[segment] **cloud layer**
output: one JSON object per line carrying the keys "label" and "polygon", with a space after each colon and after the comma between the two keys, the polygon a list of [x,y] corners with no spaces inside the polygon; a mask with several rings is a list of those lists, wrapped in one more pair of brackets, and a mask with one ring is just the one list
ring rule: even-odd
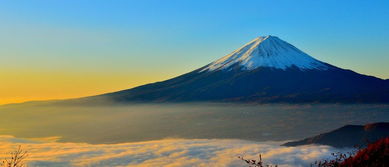
{"label": "cloud layer", "polygon": [[[173,167],[190,166],[215,166],[226,167],[245,166],[245,163],[237,158],[238,155],[242,155],[247,158],[256,158],[260,152],[266,163],[277,164],[280,166],[307,166],[318,159],[329,158],[331,152],[344,151],[348,150],[337,150],[331,147],[325,146],[313,146],[287,147],[279,146],[280,142],[256,142],[241,140],[213,139],[169,139],[141,142],[114,144],[97,144],[75,143],[65,143],[53,142],[50,137],[45,140],[27,139],[20,139],[10,136],[0,136],[0,149],[2,153],[10,151],[20,145],[29,152],[29,156],[28,160],[29,166],[94,166],[98,167],[113,166],[148,166],[152,167],[159,166]],[[2,154],[0,156],[4,157],[6,155]]]}

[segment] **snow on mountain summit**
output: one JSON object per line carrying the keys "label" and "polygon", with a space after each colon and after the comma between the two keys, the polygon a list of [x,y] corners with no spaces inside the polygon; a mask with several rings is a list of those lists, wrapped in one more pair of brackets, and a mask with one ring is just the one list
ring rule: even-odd
{"label": "snow on mountain summit", "polygon": [[329,67],[321,61],[317,60],[298,49],[292,45],[282,40],[277,37],[268,35],[269,36],[262,36],[258,37],[246,44],[242,47],[223,57],[213,62],[205,67],[202,71],[212,71],[219,70],[228,69],[234,65],[239,65],[244,70],[251,70],[255,69],[259,67],[267,67],[285,70],[290,67],[294,66],[302,70],[312,69],[319,70],[327,70]]}

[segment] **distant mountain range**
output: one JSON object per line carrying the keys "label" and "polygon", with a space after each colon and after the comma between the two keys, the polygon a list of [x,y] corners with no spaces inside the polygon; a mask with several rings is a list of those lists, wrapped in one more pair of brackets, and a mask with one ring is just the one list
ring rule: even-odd
{"label": "distant mountain range", "polygon": [[325,133],[312,137],[297,141],[289,142],[282,145],[287,146],[297,146],[301,145],[314,144],[327,145],[335,147],[345,147],[364,146],[379,139],[386,137],[389,137],[389,123],[385,123],[377,123],[362,125],[347,125],[338,129]]}
{"label": "distant mountain range", "polygon": [[279,103],[389,103],[389,81],[371,76],[362,75],[352,71],[339,68],[324,62],[317,60],[296,48],[292,45],[274,36],[263,36],[255,39],[229,54],[203,67],[188,73],[165,81],[148,84],[130,89],[87,98],[87,100],[92,100],[98,98],[105,98],[113,101],[122,103],[133,102],[197,102],[201,101],[234,102]]}

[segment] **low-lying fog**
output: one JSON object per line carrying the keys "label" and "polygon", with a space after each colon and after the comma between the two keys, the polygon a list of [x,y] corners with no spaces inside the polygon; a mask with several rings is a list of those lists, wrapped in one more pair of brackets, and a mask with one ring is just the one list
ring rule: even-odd
{"label": "low-lying fog", "polygon": [[[70,167],[68,166],[103,167],[123,166],[132,167],[208,167],[243,167],[248,165],[244,162],[236,157],[241,156],[252,159],[257,159],[260,152],[266,164],[276,164],[280,167],[304,167],[308,166],[316,160],[321,160],[330,158],[333,152],[346,152],[350,149],[337,149],[327,146],[312,146],[287,147],[279,146],[280,142],[258,142],[242,140],[220,139],[166,139],[149,141],[114,144],[97,144],[75,143],[62,143],[46,141],[39,141],[28,139],[15,138],[11,136],[0,136],[0,150],[5,151],[14,150],[20,144],[24,150],[28,150],[28,166],[33,167]],[[0,152],[0,158],[4,156]]]}
{"label": "low-lying fog", "polygon": [[170,138],[199,139],[239,139],[259,141],[280,141],[296,139],[300,139],[338,128],[347,124],[362,124],[381,121],[389,121],[389,105],[258,105],[194,103],[192,104],[140,104],[118,105],[78,106],[58,106],[48,105],[44,106],[24,105],[0,107],[0,135],[10,135],[23,138],[34,138],[56,136],[60,137],[59,142],[83,142],[96,144],[105,143],[114,143],[155,140]]}

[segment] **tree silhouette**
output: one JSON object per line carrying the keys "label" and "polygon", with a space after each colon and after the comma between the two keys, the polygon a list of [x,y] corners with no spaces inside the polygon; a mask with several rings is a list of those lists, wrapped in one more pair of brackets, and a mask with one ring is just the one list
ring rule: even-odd
{"label": "tree silhouette", "polygon": [[20,144],[16,150],[9,153],[8,154],[9,156],[4,158],[1,163],[1,166],[4,167],[26,167],[25,160],[26,159],[28,155],[27,151],[23,150]]}
{"label": "tree silhouette", "polygon": [[[259,159],[257,160],[248,159],[244,159],[243,156],[238,156],[238,158],[242,160],[248,164],[249,166],[250,167],[272,167],[272,165],[266,165],[263,163],[261,154],[259,154]],[[273,167],[277,167],[277,165],[276,165]]]}

